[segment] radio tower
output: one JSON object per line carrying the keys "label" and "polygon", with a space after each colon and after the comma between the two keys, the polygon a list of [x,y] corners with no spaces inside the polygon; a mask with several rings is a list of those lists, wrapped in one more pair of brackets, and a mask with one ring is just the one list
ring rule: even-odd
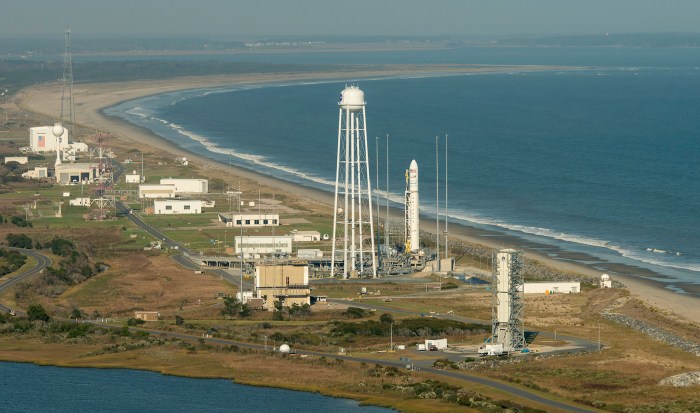
{"label": "radio tower", "polygon": [[[65,33],[65,39],[64,60],[62,84],[60,119],[62,123],[66,123],[64,116],[66,109],[69,113],[69,124],[73,127],[75,122],[74,115],[73,81],[71,49],[70,33],[70,28],[66,28]],[[67,95],[68,103],[68,107],[65,108],[66,93]]]}
{"label": "radio tower", "polygon": [[[337,160],[335,191],[333,236],[332,240],[331,275],[335,273],[336,251],[336,244],[342,233],[342,276],[347,278],[354,274],[361,275],[370,273],[373,277],[377,276],[374,236],[370,174],[366,130],[366,121],[364,92],[356,86],[348,86],[340,93],[339,112]],[[371,245],[365,246],[365,241]]]}

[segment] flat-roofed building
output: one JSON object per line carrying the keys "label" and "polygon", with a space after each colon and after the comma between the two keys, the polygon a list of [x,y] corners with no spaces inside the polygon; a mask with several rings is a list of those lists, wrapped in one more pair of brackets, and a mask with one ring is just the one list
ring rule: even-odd
{"label": "flat-roofed building", "polygon": [[316,231],[301,231],[295,230],[290,233],[294,242],[312,242],[321,240],[321,236],[320,232]]}
{"label": "flat-roofed building", "polygon": [[160,184],[169,185],[175,185],[175,192],[178,194],[189,193],[204,194],[208,193],[208,179],[188,178],[163,178],[160,180]]}
{"label": "flat-roofed building", "polygon": [[156,311],[135,311],[134,316],[134,318],[146,321],[158,321],[160,318],[160,313]]}
{"label": "flat-roofed building", "polygon": [[140,184],[139,187],[139,198],[175,198],[175,186],[170,184],[171,185],[155,184]]}
{"label": "flat-roofed building", "polygon": [[90,182],[98,178],[97,165],[88,163],[63,163],[55,166],[55,174],[56,182],[62,185],[85,183]]}
{"label": "flat-roofed building", "polygon": [[34,179],[39,179],[48,178],[49,174],[48,167],[42,167],[37,167],[22,174],[23,178]]}
{"label": "flat-roofed building", "polygon": [[132,173],[128,174],[125,174],[125,182],[128,183],[140,183],[142,182],[141,175],[136,173]]}
{"label": "flat-roofed building", "polygon": [[[53,134],[53,126],[42,126],[40,127],[33,127],[29,129],[30,133],[30,150],[34,152],[56,152],[57,142],[56,138]],[[68,131],[66,127],[61,137],[60,149],[65,150],[69,148],[68,137]]]}
{"label": "flat-roofed building", "polygon": [[304,264],[284,264],[280,265],[260,264],[255,267],[255,283],[256,297],[264,299],[264,308],[269,309],[273,309],[276,302],[281,302],[282,306],[289,307],[295,304],[301,305],[306,304],[310,304],[310,297],[309,274],[308,265]]}
{"label": "flat-roofed building", "polygon": [[279,214],[269,214],[265,213],[261,214],[249,214],[245,213],[241,214],[221,213],[219,215],[219,220],[225,223],[227,227],[262,227],[279,226]]}
{"label": "flat-roofed building", "polygon": [[198,214],[202,213],[203,200],[168,199],[162,200],[154,200],[154,214]]}
{"label": "flat-roofed building", "polygon": [[28,157],[26,156],[8,156],[6,157],[5,158],[5,164],[6,164],[10,162],[15,162],[19,164],[27,164],[28,162]]}
{"label": "flat-roofed building", "polygon": [[235,254],[292,254],[292,240],[290,236],[235,236]]}

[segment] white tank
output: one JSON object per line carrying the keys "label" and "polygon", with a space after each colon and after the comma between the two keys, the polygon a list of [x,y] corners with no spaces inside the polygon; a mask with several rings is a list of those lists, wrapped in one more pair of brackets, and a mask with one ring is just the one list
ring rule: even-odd
{"label": "white tank", "polygon": [[286,344],[282,344],[279,348],[279,352],[282,353],[290,353],[290,346]]}
{"label": "white tank", "polygon": [[610,280],[610,276],[607,274],[602,274],[601,276],[601,280],[603,281],[607,281]]}
{"label": "white tank", "polygon": [[354,111],[361,110],[365,105],[364,92],[356,86],[347,86],[341,93],[340,100],[338,104],[343,109]]}
{"label": "white tank", "polygon": [[58,138],[62,136],[64,132],[64,129],[61,123],[55,123],[52,130],[53,135]]}

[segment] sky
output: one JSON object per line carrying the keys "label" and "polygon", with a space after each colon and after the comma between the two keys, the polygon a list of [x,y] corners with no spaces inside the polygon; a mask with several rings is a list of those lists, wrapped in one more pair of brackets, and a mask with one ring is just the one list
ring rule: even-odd
{"label": "sky", "polygon": [[700,32],[700,0],[382,0],[77,0],[1,0],[0,5],[0,37],[62,35],[65,27],[70,26],[73,32],[89,36],[148,35],[173,35],[186,36],[209,35],[237,37],[283,35],[362,35],[429,36],[447,35],[464,36],[486,36],[524,34],[572,34],[682,32]]}

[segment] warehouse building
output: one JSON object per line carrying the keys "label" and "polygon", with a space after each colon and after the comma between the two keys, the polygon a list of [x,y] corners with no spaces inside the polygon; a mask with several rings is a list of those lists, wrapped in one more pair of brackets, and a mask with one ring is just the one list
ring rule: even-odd
{"label": "warehouse building", "polygon": [[265,213],[263,214],[241,214],[219,213],[219,220],[225,223],[227,227],[240,227],[241,225],[244,227],[262,227],[279,226],[279,214],[269,214]]}
{"label": "warehouse building", "polygon": [[292,254],[292,240],[290,236],[235,236],[235,254]]}
{"label": "warehouse building", "polygon": [[56,182],[62,185],[85,183],[90,182],[98,178],[99,175],[97,169],[97,165],[88,163],[63,163],[55,166],[55,174]]}
{"label": "warehouse building", "polygon": [[204,194],[208,193],[208,179],[197,179],[175,178],[163,178],[159,181],[161,185],[174,185],[176,194]]}
{"label": "warehouse building", "polygon": [[290,234],[294,242],[312,242],[321,240],[321,236],[320,232],[316,231],[303,231],[293,230]]}
{"label": "warehouse building", "polygon": [[154,214],[198,214],[202,213],[202,209],[203,201],[199,200],[168,199],[162,200],[154,200]]}
{"label": "warehouse building", "polygon": [[139,198],[175,198],[175,186],[171,184],[172,185],[148,184],[140,184],[139,187]]}
{"label": "warehouse building", "polygon": [[310,293],[308,265],[304,264],[295,264],[273,265],[261,264],[256,266],[255,271],[255,287],[256,297],[264,299],[264,308],[270,310],[274,309],[275,302],[281,302],[283,307],[289,307],[295,304],[301,305],[306,304],[310,304]]}

